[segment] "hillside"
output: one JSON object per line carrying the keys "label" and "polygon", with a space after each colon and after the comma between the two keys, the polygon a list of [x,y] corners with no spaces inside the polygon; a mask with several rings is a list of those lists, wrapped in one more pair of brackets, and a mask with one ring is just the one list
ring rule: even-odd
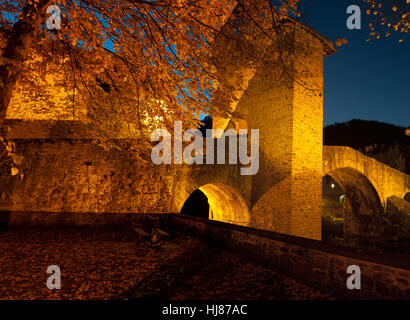
{"label": "hillside", "polygon": [[324,128],[324,145],[330,145],[349,146],[390,166],[408,174],[410,173],[410,137],[405,135],[406,128],[376,121],[370,121],[355,119],[347,122],[334,124]]}

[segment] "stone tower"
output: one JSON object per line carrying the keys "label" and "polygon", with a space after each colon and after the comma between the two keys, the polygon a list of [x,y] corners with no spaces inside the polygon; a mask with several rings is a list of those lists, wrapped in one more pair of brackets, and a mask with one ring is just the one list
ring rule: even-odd
{"label": "stone tower", "polygon": [[[225,79],[239,79],[239,91],[234,93],[238,101],[231,103],[235,111],[229,119],[216,118],[214,127],[259,129],[259,172],[252,178],[251,207],[251,226],[293,235],[316,239],[321,239],[322,165],[323,143],[322,139],[323,117],[323,57],[334,52],[334,48],[328,41],[311,29],[291,19],[282,20],[282,27],[287,31],[283,39],[270,42],[268,53],[258,57],[242,49],[239,57],[237,47],[231,58],[234,67],[229,75],[225,75]],[[230,54],[229,49],[225,49],[223,54]]]}

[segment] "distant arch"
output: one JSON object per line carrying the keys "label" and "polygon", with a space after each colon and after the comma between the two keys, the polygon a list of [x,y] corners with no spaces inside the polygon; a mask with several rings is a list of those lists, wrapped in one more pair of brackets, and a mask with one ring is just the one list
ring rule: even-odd
{"label": "distant arch", "polygon": [[387,207],[387,199],[392,196],[397,196],[403,199],[406,192],[410,192],[410,180],[408,175],[361,153],[349,147],[341,146],[323,146],[323,164],[322,168],[323,176],[334,169],[348,167],[357,170],[363,174],[371,183],[377,192],[383,207],[385,210]]}
{"label": "distant arch", "polygon": [[[250,217],[248,207],[246,202],[242,195],[237,190],[230,186],[222,183],[210,183],[202,186],[195,190],[186,200],[181,210],[182,214],[201,216],[204,217],[204,211],[208,210],[208,219],[215,220],[235,224],[249,226]],[[196,208],[196,212],[189,212],[188,208]],[[201,194],[207,197],[207,206],[204,201],[204,198]],[[200,200],[202,203],[198,209],[197,205]]]}
{"label": "distant arch", "polygon": [[349,167],[344,167],[332,170],[326,174],[332,177],[343,190],[345,196],[343,200],[344,204],[344,217],[343,232],[346,237],[352,236],[367,237],[380,235],[381,231],[380,216],[383,212],[383,207],[379,196],[375,188],[368,178],[364,174],[357,170]]}
{"label": "distant arch", "polygon": [[369,215],[381,213],[383,210],[382,204],[378,193],[373,185],[367,177],[358,170],[348,167],[338,168],[326,173],[333,178],[341,187],[351,203],[354,213],[358,215]]}
{"label": "distant arch", "polygon": [[340,185],[329,175],[325,175],[322,179],[322,241],[332,241],[343,238],[344,210],[343,210],[345,203],[346,199],[346,195]]}

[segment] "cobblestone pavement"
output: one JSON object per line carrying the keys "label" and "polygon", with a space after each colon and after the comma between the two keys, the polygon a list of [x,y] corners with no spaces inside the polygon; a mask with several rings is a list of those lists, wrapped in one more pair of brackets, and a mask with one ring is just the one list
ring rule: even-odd
{"label": "cobblestone pavement", "polygon": [[[121,229],[48,229],[46,230],[10,230],[0,234],[0,299],[172,299],[331,299],[331,297],[285,276],[253,264],[235,255],[219,249],[210,247],[201,241],[182,235],[170,240],[163,240],[154,246],[148,242],[141,241],[133,231]],[[61,290],[49,290],[45,284],[49,276],[46,272],[48,265],[58,265],[61,270]]]}

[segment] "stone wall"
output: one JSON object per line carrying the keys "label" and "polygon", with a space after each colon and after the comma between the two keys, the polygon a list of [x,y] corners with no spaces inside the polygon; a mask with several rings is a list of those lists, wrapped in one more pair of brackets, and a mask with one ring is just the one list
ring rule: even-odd
{"label": "stone wall", "polygon": [[272,43],[270,51],[258,64],[254,77],[250,81],[236,108],[237,119],[242,118],[250,129],[259,129],[260,139],[260,171],[252,178],[251,219],[254,225],[264,225],[266,229],[278,232],[315,239],[321,239],[321,200],[322,168],[323,72],[323,56],[330,52],[326,52],[326,40],[310,30],[294,23],[284,24],[288,31],[286,40]]}
{"label": "stone wall", "polygon": [[141,163],[131,153],[127,152],[126,141],[122,141],[125,150],[116,150],[106,151],[88,139],[20,139],[13,139],[15,146],[14,152],[24,158],[23,164],[19,167],[20,172],[12,177],[7,164],[0,167],[0,210],[7,212],[37,212],[29,220],[35,220],[41,224],[41,219],[45,219],[44,224],[48,225],[46,212],[60,212],[62,216],[60,220],[64,224],[66,214],[71,213],[179,213],[188,197],[199,188],[206,193],[215,219],[249,225],[250,183],[251,176],[243,176],[239,175],[240,165],[153,165],[148,155],[148,161]]}
{"label": "stone wall", "polygon": [[[324,146],[323,160],[323,175],[329,174],[340,186],[346,196],[344,200],[348,202],[349,212],[345,217],[344,228],[344,237],[353,243],[361,243],[361,245],[380,245],[388,239],[396,237],[398,229],[400,234],[407,233],[407,223],[405,217],[410,215],[409,206],[402,206],[403,215],[389,208],[389,199],[400,198],[404,204],[404,196],[410,187],[410,177],[406,174],[392,168],[349,147],[329,146]],[[390,202],[390,207],[394,203]]]}
{"label": "stone wall", "polygon": [[2,171],[1,200],[1,210],[22,211],[76,212],[140,212],[169,212],[172,195],[172,191],[176,168],[172,166],[155,166],[151,163],[143,164],[139,163],[124,151],[108,152],[87,140],[56,139],[52,140],[40,139],[32,140],[15,140],[16,146],[16,153],[24,156],[24,164],[19,175],[11,177],[5,166]]}
{"label": "stone wall", "polygon": [[[408,241],[408,244],[410,244],[410,203],[405,200],[395,196],[393,196],[387,199],[387,206],[385,218],[387,219],[390,224],[389,227],[391,227],[393,235],[399,239],[404,239]],[[410,252],[410,247],[408,249]]]}
{"label": "stone wall", "polygon": [[[272,232],[237,226],[215,221],[210,221],[202,218],[190,217],[178,215],[169,215],[162,225],[172,231],[182,231],[223,248],[240,254],[253,261],[288,275],[300,281],[331,293],[341,298],[350,299],[408,299],[410,295],[410,256],[388,254],[358,253],[349,248],[337,247],[326,245],[318,241],[282,235]],[[361,273],[361,289],[349,290],[346,285],[347,278],[351,275],[346,272],[348,265],[356,265],[360,267]]]}
{"label": "stone wall", "polygon": [[[335,169],[347,166],[358,171],[373,184],[377,192],[372,195],[375,200],[379,197],[384,205],[388,196],[403,195],[410,191],[410,178],[349,148],[329,147],[323,151],[322,134],[323,56],[334,52],[326,40],[312,30],[297,23],[287,21],[285,26],[289,32],[284,43],[270,43],[267,56],[251,58],[245,47],[239,50],[228,50],[234,64],[242,64],[231,73],[224,75],[220,81],[228,81],[231,75],[245,77],[234,95],[238,123],[243,122],[246,129],[259,129],[259,172],[254,176],[240,176],[240,165],[153,165],[148,156],[148,163],[141,163],[125,151],[106,151],[92,143],[82,124],[58,121],[47,123],[21,121],[10,128],[6,138],[16,142],[16,153],[25,157],[24,169],[17,175],[10,177],[8,170],[3,166],[0,184],[0,210],[11,211],[66,212],[91,212],[178,213],[191,193],[200,187],[210,198],[211,210],[218,210],[220,214],[214,215],[222,220],[287,234],[314,239],[321,239],[321,177]],[[113,139],[125,138],[113,133]]]}
{"label": "stone wall", "polygon": [[[14,211],[12,212],[0,212],[0,217],[7,217],[7,225],[3,225],[3,229],[16,229],[63,228],[67,228],[79,227],[90,228],[90,229],[99,227],[128,228],[135,226],[142,226],[146,227],[159,219],[154,217],[159,215],[127,213],[105,213],[85,212],[38,212]],[[2,222],[6,222],[5,218]]]}
{"label": "stone wall", "polygon": [[[346,247],[334,246],[317,241],[246,227],[195,217],[172,214],[146,214],[118,213],[114,214],[106,213],[86,213],[12,212],[10,215],[9,228],[68,227],[92,227],[107,226],[122,227],[141,226],[145,228],[158,226],[172,233],[183,232],[224,249],[237,253],[254,262],[283,273],[302,282],[335,295],[340,298],[351,299],[408,299],[410,295],[410,257],[406,255],[390,254],[385,253],[382,255],[370,252],[358,252]],[[349,290],[346,285],[346,281],[349,276],[346,271],[348,265],[356,265],[360,267],[361,273],[361,289]]]}
{"label": "stone wall", "polygon": [[349,147],[343,146],[324,146],[323,151],[323,170],[322,175],[330,174],[331,175],[334,170],[340,168],[350,168],[355,170],[367,178],[375,189],[384,208],[386,208],[388,198],[392,196],[399,196],[400,198],[404,198],[405,194],[410,191],[410,176],[361,153]]}
{"label": "stone wall", "polygon": [[[293,189],[282,189],[271,188],[274,192],[267,192],[264,196],[268,205],[262,211],[257,205],[251,208],[252,190],[255,186],[252,176],[240,176],[240,165],[164,165],[156,166],[149,162],[145,164],[140,163],[127,152],[117,150],[108,152],[85,139],[20,139],[14,139],[16,146],[16,153],[24,156],[25,160],[22,170],[18,175],[11,176],[8,165],[0,167],[0,211],[15,212],[59,212],[63,215],[68,212],[123,213],[179,213],[184,203],[191,193],[200,188],[207,193],[212,209],[221,212],[214,216],[221,220],[267,230],[275,230],[272,226],[280,220],[272,218],[279,215],[275,208],[281,205],[285,195]],[[326,156],[324,164],[334,163],[344,166],[340,159],[344,154],[338,154],[336,160],[330,160]],[[284,233],[290,233],[287,228],[276,230]],[[306,218],[306,228],[313,221]],[[285,215],[283,224],[290,222]],[[360,189],[365,186],[359,179]],[[308,183],[301,178],[300,183]],[[296,207],[293,212],[299,213]],[[310,201],[308,197],[302,201]],[[301,199],[306,193],[301,193]],[[403,187],[397,186],[401,191]],[[370,173],[366,168],[365,173]]]}

